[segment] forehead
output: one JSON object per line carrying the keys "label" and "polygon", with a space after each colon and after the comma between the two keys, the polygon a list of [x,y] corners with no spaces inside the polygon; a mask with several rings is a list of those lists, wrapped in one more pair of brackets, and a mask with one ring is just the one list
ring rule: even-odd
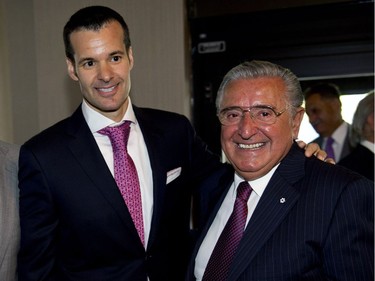
{"label": "forehead", "polygon": [[114,46],[117,48],[124,47],[124,33],[121,25],[116,21],[112,21],[104,24],[100,29],[96,30],[84,29],[80,29],[71,33],[70,38],[72,46],[75,52],[84,52],[101,48],[107,48],[110,46]]}
{"label": "forehead", "polygon": [[329,100],[326,99],[326,100],[323,99],[320,94],[316,93],[311,95],[305,100],[305,104],[306,108],[318,107],[322,107],[326,105],[327,104]]}
{"label": "forehead", "polygon": [[281,78],[277,77],[263,77],[259,78],[255,78],[235,80],[231,81],[227,86],[223,98],[223,105],[232,104],[243,106],[249,106],[257,104],[264,104],[277,105],[281,102],[286,99],[286,86],[284,82]]}

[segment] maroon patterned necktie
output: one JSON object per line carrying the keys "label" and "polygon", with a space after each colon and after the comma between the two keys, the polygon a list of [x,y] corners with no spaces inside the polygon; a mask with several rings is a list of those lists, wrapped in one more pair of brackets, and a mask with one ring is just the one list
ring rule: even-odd
{"label": "maroon patterned necktie", "polygon": [[136,169],[133,161],[127,151],[127,145],[130,132],[130,121],[127,121],[120,125],[113,127],[107,127],[97,132],[108,136],[112,145],[114,161],[114,177],[123,198],[127,206],[139,236],[144,246],[144,231],[141,196],[139,181]]}
{"label": "maroon patterned necktie", "polygon": [[247,204],[248,199],[252,191],[252,189],[247,181],[245,181],[240,183],[237,189],[237,196],[235,202],[233,211],[226,224],[217,242],[207,265],[202,281],[224,281],[227,277],[229,268],[232,262],[235,252],[242,237],[244,230],[248,213]]}

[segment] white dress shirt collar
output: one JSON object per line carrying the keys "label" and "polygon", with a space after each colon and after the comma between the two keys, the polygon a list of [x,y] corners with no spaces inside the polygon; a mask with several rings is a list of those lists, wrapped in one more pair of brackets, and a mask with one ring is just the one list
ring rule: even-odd
{"label": "white dress shirt collar", "polygon": [[[264,191],[275,171],[279,165],[278,163],[277,165],[270,170],[267,174],[260,178],[256,179],[257,180],[248,181],[254,192],[260,197],[261,197]],[[236,173],[235,172],[234,183],[233,195],[235,198],[236,194],[236,192],[238,185],[245,180],[241,177]]]}
{"label": "white dress shirt collar", "polygon": [[117,123],[91,108],[85,100],[83,100],[81,108],[85,119],[92,133],[96,132],[108,126],[113,125],[117,125],[121,123],[125,120],[128,120],[136,124],[137,124],[137,122],[132,105],[130,97],[128,97],[128,107],[121,121]]}
{"label": "white dress shirt collar", "polygon": [[333,132],[332,137],[337,144],[339,144],[339,146],[342,146],[344,144],[345,140],[348,130],[348,128],[349,124],[345,122],[341,122],[343,123]]}

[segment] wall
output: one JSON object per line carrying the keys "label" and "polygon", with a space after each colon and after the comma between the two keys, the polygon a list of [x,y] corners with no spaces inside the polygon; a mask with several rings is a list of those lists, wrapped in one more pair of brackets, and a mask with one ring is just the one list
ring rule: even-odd
{"label": "wall", "polygon": [[0,94],[0,139],[17,143],[22,143],[36,133],[71,114],[81,101],[81,97],[78,86],[67,77],[62,36],[62,29],[71,14],[80,8],[89,5],[105,5],[113,8],[122,14],[129,25],[135,60],[135,66],[132,73],[132,101],[139,106],[152,107],[178,112],[190,117],[189,63],[187,49],[187,37],[184,0],[109,0],[105,1],[69,0],[60,1],[44,0],[25,1],[21,0],[0,0],[0,41],[1,45],[0,68],[1,79]]}
{"label": "wall", "polygon": [[[11,139],[13,134],[13,129],[9,121],[12,119],[11,112],[11,97],[9,87],[9,71],[8,67],[1,67],[9,65],[7,53],[8,53],[7,46],[5,38],[5,33],[6,31],[1,21],[0,23],[0,94],[0,112],[0,139]],[[2,3],[0,3],[0,20],[4,19],[3,7]]]}

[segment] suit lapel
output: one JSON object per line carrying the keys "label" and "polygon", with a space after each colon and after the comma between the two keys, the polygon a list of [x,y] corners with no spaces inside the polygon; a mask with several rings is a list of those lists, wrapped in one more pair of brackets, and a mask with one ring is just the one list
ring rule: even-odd
{"label": "suit lapel", "polygon": [[[205,234],[200,237],[203,238],[207,233],[212,223],[215,218],[218,211],[227,193],[233,182],[233,173],[229,174],[225,174],[220,180],[217,186],[221,189],[223,190],[223,191],[211,214],[208,219],[208,223],[206,223],[204,229],[201,231]],[[209,205],[209,202],[201,202],[201,204]],[[203,239],[202,238],[199,242],[200,245],[202,241],[203,243]],[[208,195],[204,198],[210,199]]]}
{"label": "suit lapel", "polygon": [[148,116],[144,114],[144,112],[137,107],[133,105],[133,109],[142,132],[143,137],[145,141],[150,160],[153,182],[153,214],[152,218],[148,244],[149,248],[155,239],[158,230],[161,223],[159,214],[161,213],[164,202],[166,188],[167,172],[163,163],[168,163],[167,157],[170,157],[165,149],[165,144],[163,144],[163,133],[154,126],[149,125],[153,124],[154,120],[149,120]]}
{"label": "suit lapel", "polygon": [[296,182],[304,175],[304,154],[294,145],[288,155],[282,162],[275,172],[265,190],[248,224],[233,261],[227,281],[236,280],[249,265],[257,254],[283,221],[300,196],[299,191],[292,185]]}
{"label": "suit lapel", "polygon": [[[195,259],[198,253],[200,247],[212,223],[215,218],[218,211],[227,193],[233,182],[234,178],[234,171],[232,167],[228,165],[219,171],[214,174],[201,185],[205,188],[202,192],[206,194],[200,198],[199,204],[203,210],[199,214],[200,217],[205,217],[207,211],[211,213],[208,217],[207,222],[203,223],[204,226],[202,227],[201,232],[197,241],[194,247],[193,252],[191,256],[195,258],[190,259],[188,271],[188,280],[195,280],[194,273],[195,263]],[[216,197],[216,193],[222,193],[218,198],[217,202],[212,210],[208,207],[211,205],[210,200],[215,197]]]}

